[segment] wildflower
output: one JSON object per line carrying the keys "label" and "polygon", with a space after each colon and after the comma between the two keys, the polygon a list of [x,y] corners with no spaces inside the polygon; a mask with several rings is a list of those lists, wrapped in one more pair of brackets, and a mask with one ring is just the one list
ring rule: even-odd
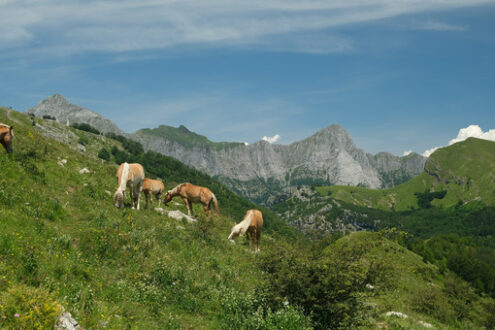
{"label": "wildflower", "polygon": [[19,318],[21,316],[17,313],[15,313],[14,316],[15,318]]}

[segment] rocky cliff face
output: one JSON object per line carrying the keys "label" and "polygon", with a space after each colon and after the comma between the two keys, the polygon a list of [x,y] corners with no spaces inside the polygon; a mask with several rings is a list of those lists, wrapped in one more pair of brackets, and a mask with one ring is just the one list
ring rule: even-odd
{"label": "rocky cliff face", "polygon": [[250,145],[236,144],[220,145],[211,142],[193,145],[171,140],[167,135],[160,136],[149,130],[141,130],[131,136],[141,142],[146,150],[153,150],[178,159],[185,163],[219,179],[241,194],[260,203],[269,204],[276,201],[276,196],[285,194],[291,186],[304,184],[328,184],[361,186],[376,188],[393,186],[421,173],[425,159],[416,153],[405,157],[398,157],[388,153],[368,154],[356,147],[349,135],[342,127],[334,124],[323,129],[312,136],[289,145],[278,145],[260,141]]}
{"label": "rocky cliff face", "polygon": [[85,123],[89,124],[104,133],[124,134],[125,133],[111,121],[88,109],[80,107],[67,101],[61,94],[56,94],[45,99],[35,106],[27,110],[26,113],[31,113],[38,117],[43,117],[45,114],[56,118],[57,121],[64,124]]}

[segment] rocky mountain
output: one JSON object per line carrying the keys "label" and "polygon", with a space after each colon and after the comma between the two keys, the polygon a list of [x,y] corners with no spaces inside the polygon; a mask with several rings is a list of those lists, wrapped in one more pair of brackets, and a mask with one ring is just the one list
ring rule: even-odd
{"label": "rocky mountain", "polygon": [[356,147],[349,135],[341,126],[334,124],[319,131],[312,136],[288,145],[271,144],[265,141],[259,141],[250,145],[239,143],[215,143],[200,135],[191,132],[183,126],[176,128],[168,126],[161,126],[155,129],[141,129],[130,136],[142,143],[145,149],[156,151],[175,158],[212,176],[227,184],[242,195],[263,204],[271,204],[289,192],[289,188],[299,185],[340,185],[361,186],[373,188],[385,188],[401,183],[419,174],[423,169],[425,158],[417,154],[411,154],[405,157],[399,157],[383,152],[376,155],[369,154]]}
{"label": "rocky mountain", "polygon": [[101,132],[106,133],[124,134],[124,132],[111,121],[96,113],[90,110],[71,103],[63,96],[59,94],[54,94],[54,95],[43,100],[40,103],[26,111],[27,113],[31,113],[38,117],[49,116],[54,117],[59,122],[65,124],[86,123],[96,128]]}
{"label": "rocky mountain", "polygon": [[41,117],[48,114],[63,123],[87,123],[106,133],[110,132],[127,136],[141,143],[146,150],[152,150],[177,159],[184,163],[212,176],[224,183],[239,194],[259,203],[267,205],[272,204],[289,196],[292,188],[301,185],[345,185],[375,188],[384,188],[393,186],[405,181],[421,173],[426,158],[414,153],[404,157],[398,157],[384,152],[373,155],[367,153],[357,147],[345,129],[335,124],[322,129],[306,139],[287,145],[271,144],[265,141],[259,141],[250,145],[233,142],[212,142],[206,137],[192,132],[183,126],[177,128],[162,125],[154,129],[143,129],[131,134],[126,134],[109,120],[89,110],[70,103],[61,95],[56,94],[46,99],[27,111]]}

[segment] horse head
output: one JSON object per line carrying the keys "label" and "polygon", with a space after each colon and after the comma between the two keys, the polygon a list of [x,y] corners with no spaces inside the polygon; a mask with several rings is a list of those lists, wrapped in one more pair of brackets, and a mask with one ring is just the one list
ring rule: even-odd
{"label": "horse head", "polygon": [[171,192],[169,191],[168,190],[164,198],[164,202],[163,202],[165,205],[172,200],[173,197],[172,196]]}
{"label": "horse head", "polygon": [[235,243],[234,240],[234,238],[238,237],[240,234],[240,230],[238,227],[237,229],[238,225],[239,224],[235,223],[231,230],[231,234],[229,235],[228,240],[233,243]]}
{"label": "horse head", "polygon": [[1,141],[0,141],[4,148],[6,149],[7,153],[12,153],[13,151],[12,141],[14,137],[13,128],[13,126],[9,126],[7,131],[3,132],[1,136]]}
{"label": "horse head", "polygon": [[114,195],[115,203],[115,207],[120,209],[124,207],[124,195],[125,191],[121,191],[117,190]]}

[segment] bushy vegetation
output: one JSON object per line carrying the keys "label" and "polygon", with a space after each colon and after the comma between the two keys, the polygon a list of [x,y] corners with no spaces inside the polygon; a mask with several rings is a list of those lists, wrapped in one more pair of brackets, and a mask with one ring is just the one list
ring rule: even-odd
{"label": "bushy vegetation", "polygon": [[95,134],[100,134],[100,131],[89,124],[85,123],[74,123],[70,125],[70,126],[77,129]]}

